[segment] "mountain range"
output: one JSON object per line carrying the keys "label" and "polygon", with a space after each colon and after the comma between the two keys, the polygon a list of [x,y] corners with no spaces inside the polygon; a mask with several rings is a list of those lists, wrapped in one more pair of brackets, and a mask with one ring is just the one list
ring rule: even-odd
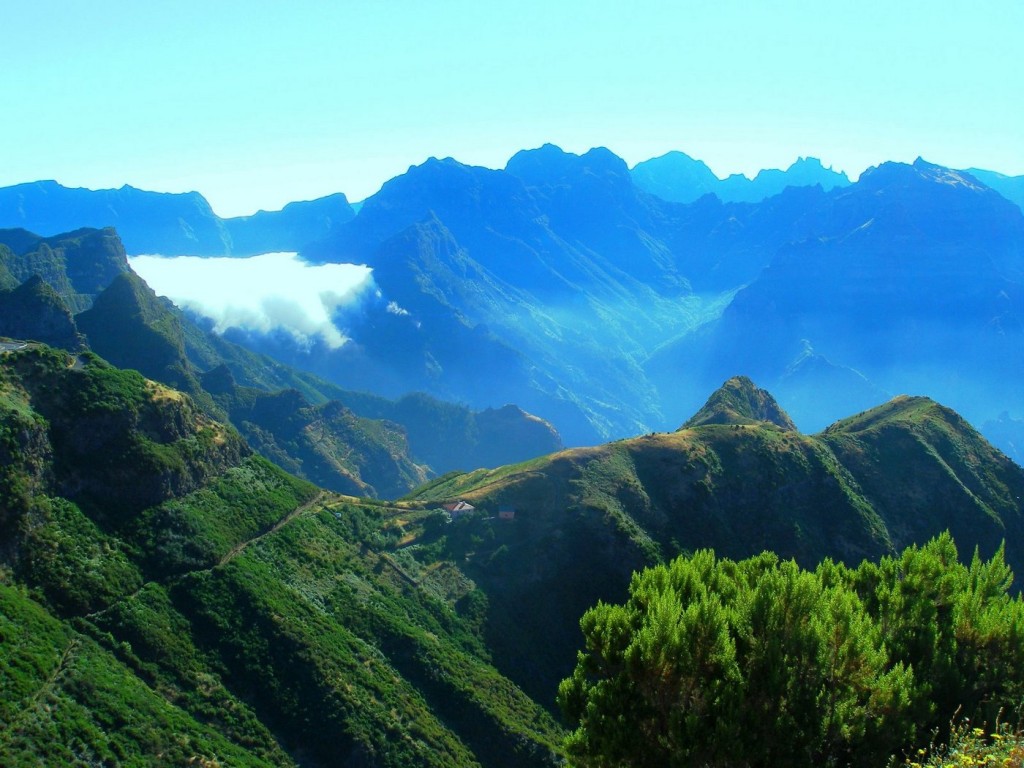
{"label": "mountain range", "polygon": [[[199,197],[131,191],[67,190],[46,182],[0,190],[0,222],[84,224],[82,211],[114,210],[133,233],[127,249],[218,254],[296,247],[308,261],[369,264],[376,290],[334,318],[349,343],[334,349],[322,341],[300,346],[283,334],[236,327],[226,337],[341,387],[394,399],[419,391],[481,411],[512,403],[552,424],[570,446],[672,427],[699,405],[703,393],[738,371],[770,387],[803,429],[820,429],[849,411],[903,392],[932,396],[981,425],[1021,418],[1021,337],[1022,214],[1013,194],[1020,180],[987,171],[960,172],[924,163],[886,163],[861,175],[855,184],[809,157],[783,170],[714,182],[706,166],[677,152],[630,167],[608,150],[598,148],[579,157],[549,145],[515,154],[502,171],[471,167],[449,158],[414,166],[362,203],[357,214],[335,196],[239,220],[213,220]],[[167,236],[169,222],[185,222],[194,236]]]}
{"label": "mountain range", "polygon": [[222,218],[215,214],[207,200],[197,192],[176,194],[145,191],[126,185],[118,189],[98,190],[68,188],[51,180],[26,183],[0,189],[0,228],[20,229],[54,235],[82,228],[115,228],[131,254],[238,256],[279,251],[296,251],[309,242],[325,237],[338,225],[352,218],[355,213],[344,194],[339,193],[311,201],[292,202],[279,211],[260,211],[250,216]]}
{"label": "mountain range", "polygon": [[119,366],[135,369],[154,380],[187,393],[209,417],[231,421],[257,451],[292,472],[333,490],[374,496],[399,497],[436,474],[483,465],[482,459],[496,465],[544,453],[562,446],[558,434],[549,424],[512,406],[475,411],[421,394],[409,394],[398,401],[347,391],[245,349],[196,325],[170,302],[160,298],[129,268],[123,248],[115,230],[83,230],[44,239],[21,230],[0,230],[0,263],[12,277],[12,287],[0,292],[0,336],[39,341],[77,353],[88,349]]}
{"label": "mountain range", "polygon": [[[621,602],[637,570],[707,548],[735,561],[769,550],[809,568],[828,558],[851,565],[897,553],[948,530],[963,553],[1001,554],[1018,574],[1024,571],[1024,471],[1018,462],[1024,404],[1024,213],[1012,199],[1014,180],[918,162],[882,164],[850,184],[810,160],[733,185],[751,200],[725,199],[727,186],[681,203],[644,187],[672,171],[713,185],[695,161],[671,157],[633,168],[604,148],[578,156],[549,145],[516,154],[501,171],[433,159],[392,180],[354,212],[339,195],[241,219],[218,219],[199,195],[75,190],[43,182],[0,191],[0,222],[37,227],[0,230],[0,764],[172,764],[278,766],[527,766],[564,764],[564,730],[554,704],[559,682],[571,673],[583,640],[579,618],[594,604]],[[372,267],[372,291],[334,318],[350,341],[334,350],[240,327],[219,336],[201,314],[176,307],[132,271],[125,252],[213,254],[299,249],[309,262],[360,262]],[[993,446],[971,424],[981,425],[1006,451]]]}
{"label": "mountain range", "polygon": [[827,191],[836,187],[848,186],[851,182],[845,173],[826,169],[817,158],[800,158],[786,170],[774,169],[762,170],[752,179],[738,173],[721,180],[704,163],[678,151],[674,151],[637,164],[631,170],[633,181],[640,188],[665,200],[683,203],[693,202],[708,194],[714,195],[724,202],[758,202],[781,193],[788,187],[820,186]]}

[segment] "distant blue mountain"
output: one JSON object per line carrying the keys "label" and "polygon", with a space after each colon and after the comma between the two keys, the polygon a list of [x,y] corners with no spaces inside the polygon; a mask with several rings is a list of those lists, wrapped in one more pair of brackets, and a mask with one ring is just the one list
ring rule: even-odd
{"label": "distant blue mountain", "polygon": [[312,201],[291,203],[281,211],[257,213],[251,216],[223,219],[216,215],[205,198],[197,192],[176,194],[145,191],[126,185],[119,189],[97,190],[65,187],[54,181],[38,181],[0,189],[0,228],[19,228],[47,236],[86,227],[99,228],[115,226],[129,254],[142,254],[223,256],[242,255],[279,250],[296,251],[307,243],[328,236],[334,227],[352,218],[355,214],[342,193]]}
{"label": "distant blue mountain", "polygon": [[[658,160],[677,175],[658,177],[655,160],[633,169],[604,147],[578,155],[547,145],[515,154],[500,171],[432,158],[388,182],[353,215],[343,195],[285,207],[284,211],[221,221],[190,196],[103,192],[139,237],[194,254],[200,241],[213,253],[300,249],[311,262],[362,262],[372,267],[376,290],[335,318],[350,341],[339,349],[296,347],[290,337],[235,329],[229,337],[329,379],[340,387],[396,397],[416,390],[481,409],[513,402],[554,424],[570,446],[677,426],[723,381],[737,374],[749,376],[774,392],[802,429],[812,429],[893,394],[905,393],[933,396],[981,425],[1006,410],[1012,420],[1024,416],[1024,270],[1024,212],[976,172],[966,173],[926,163],[887,163],[865,172],[853,185],[812,159],[735,184],[766,197],[752,201],[725,202],[728,186],[701,163],[678,152]],[[23,223],[43,209],[22,202],[63,199],[59,188],[0,190],[0,213]],[[660,178],[707,188],[688,203],[673,202],[653,184]],[[166,206],[160,216],[131,199]]]}
{"label": "distant blue mountain", "polygon": [[971,168],[966,171],[986,185],[997,191],[1004,197],[1024,209],[1024,176],[1009,176],[993,171]]}
{"label": "distant blue mountain", "polygon": [[[678,392],[678,371],[685,367],[696,381],[712,382],[739,372],[766,382],[800,425],[822,426],[850,409],[850,386],[871,387],[889,393],[929,394],[980,423],[994,416],[993,408],[1024,412],[1024,391],[1018,386],[1024,365],[1024,216],[1018,208],[969,175],[917,160],[913,165],[887,163],[864,174],[857,184],[830,192],[820,219],[826,223],[815,236],[785,244],[762,273],[738,293],[719,319],[654,355],[646,366],[651,380],[665,391]],[[794,366],[806,368],[808,344],[821,361],[794,379]],[[836,373],[846,369],[846,385],[837,386]],[[679,403],[678,414],[688,411]]]}
{"label": "distant blue mountain", "polygon": [[633,180],[640,188],[665,200],[686,203],[692,202],[707,194],[713,194],[725,202],[758,202],[780,193],[788,187],[820,186],[827,191],[836,187],[848,186],[850,182],[845,173],[826,169],[817,158],[800,158],[785,170],[772,169],[762,170],[752,179],[740,174],[734,174],[721,181],[703,162],[680,152],[672,152],[637,164],[632,170]]}

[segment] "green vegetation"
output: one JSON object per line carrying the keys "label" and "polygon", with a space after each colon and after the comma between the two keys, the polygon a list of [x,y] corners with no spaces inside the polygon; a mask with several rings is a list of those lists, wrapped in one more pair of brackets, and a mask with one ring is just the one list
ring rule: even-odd
{"label": "green vegetation", "polygon": [[[737,744],[756,737],[771,744],[776,763],[795,764],[807,754],[840,761],[903,755],[956,707],[990,721],[1001,702],[1024,693],[1015,681],[1017,635],[1024,624],[1004,592],[1007,573],[990,532],[1017,530],[1023,479],[950,413],[927,401],[907,401],[811,438],[767,423],[713,424],[542,457],[518,465],[443,476],[397,503],[327,493],[248,452],[242,439],[183,394],[85,353],[76,356],[33,344],[0,359],[0,763],[307,765],[544,766],[563,761],[565,733],[553,715],[558,682],[570,674],[580,635],[576,619],[597,602],[621,603],[633,572],[714,543],[724,561],[703,553],[692,558],[745,598],[735,606],[724,596],[683,628],[717,640],[703,681],[748,681],[691,700],[716,712],[712,732]],[[345,425],[400,452],[390,427],[364,423],[336,404],[313,405],[296,391],[269,395],[235,385],[229,375],[203,379],[252,418],[297,442],[322,420],[328,433]],[[948,539],[893,557],[910,523],[896,524],[900,504],[914,511],[916,531],[928,530],[927,503],[977,531],[982,553],[996,558],[959,571]],[[734,563],[769,546],[811,567],[825,554],[850,564],[855,554],[888,555],[876,565],[823,565],[811,574],[771,556]],[[815,660],[792,685],[779,670],[809,648]],[[476,512],[451,520],[439,504],[460,498],[475,504]],[[740,724],[713,708],[729,705]]]}
{"label": "green vegetation", "polygon": [[810,572],[768,553],[736,563],[705,550],[635,575],[625,605],[598,604],[580,620],[586,642],[573,675],[560,685],[559,702],[576,729],[566,741],[569,754],[576,765],[658,766],[687,765],[760,766],[879,765],[902,749],[918,745],[959,711],[978,721],[994,722],[1002,708],[1018,706],[1024,691],[1024,603],[1007,595],[1012,576],[1000,551],[988,562],[975,555],[968,567],[959,563],[952,539],[946,534],[921,547],[851,569],[827,560]]}
{"label": "green vegetation", "polygon": [[260,457],[249,457],[238,466],[230,468],[208,485],[188,495],[168,501],[141,513],[125,534],[142,552],[149,572],[160,574],[179,573],[213,566],[228,554],[232,548],[265,532],[292,512],[315,497],[317,489],[310,484],[288,475]]}
{"label": "green vegetation", "polygon": [[785,430],[796,431],[796,427],[790,418],[767,391],[757,388],[749,378],[741,376],[727,380],[719,389],[715,391],[702,408],[684,424],[685,428],[711,424],[748,424],[771,423]]}
{"label": "green vegetation", "polygon": [[0,247],[0,264],[21,284],[38,274],[55,291],[74,313],[87,309],[95,298],[117,275],[128,271],[126,255],[119,237],[112,228],[99,229],[82,229],[72,232],[44,238],[22,230],[0,230],[0,242],[6,247]]}
{"label": "green vegetation", "polygon": [[245,451],[237,435],[204,415],[188,397],[87,354],[75,357],[37,345],[0,357],[0,448],[4,455],[0,545],[0,764],[137,765],[144,764],[458,766],[552,765],[558,762],[563,734],[552,714],[496,669],[482,631],[488,599],[441,550],[415,544],[428,528],[436,535],[449,526],[427,507],[333,496]]}
{"label": "green vegetation", "polygon": [[[1004,768],[1020,768],[1024,761],[1024,738],[1019,730],[1014,730],[998,720],[993,728],[974,726],[968,721],[959,721],[952,725],[949,743],[915,749],[912,755],[904,758],[902,764],[910,768],[969,768],[973,766],[1000,766]],[[896,764],[894,759],[890,764]]]}
{"label": "green vegetation", "polygon": [[266,756],[226,738],[219,730],[187,714],[147,685],[102,645],[53,618],[20,589],[0,583],[0,733],[0,764],[7,766],[67,765],[215,765],[262,766],[289,765],[288,759],[278,750],[266,750]]}
{"label": "green vegetation", "polygon": [[289,471],[296,473],[327,489],[343,493],[390,498],[402,495],[427,479],[427,470],[412,461],[406,436],[398,426],[389,422],[360,417],[336,401],[312,406],[298,390],[289,389],[271,393],[232,385],[221,388],[215,399],[224,409],[254,449]]}
{"label": "green vegetation", "polygon": [[[813,437],[785,430],[772,423],[710,424],[588,448],[568,450],[522,464],[441,477],[407,498],[425,504],[465,499],[484,512],[467,522],[464,534],[453,523],[440,539],[424,538],[423,545],[459,563],[490,601],[484,631],[498,668],[539,701],[550,701],[551,692],[568,673],[579,641],[575,618],[599,601],[622,602],[633,571],[710,547],[720,556],[739,560],[769,549],[810,569],[827,556],[851,566],[866,558],[876,560],[949,530],[957,541],[992,557],[1005,537],[1007,562],[1018,571],[1024,566],[1021,550],[1012,544],[1024,538],[1024,521],[1018,498],[1024,498],[1024,474],[953,413],[927,399],[900,399]],[[517,509],[514,522],[486,519],[504,505]],[[521,637],[545,637],[545,643],[524,647]]]}
{"label": "green vegetation", "polygon": [[[19,449],[32,452],[21,460],[36,464],[51,463],[46,475],[46,493],[67,496],[108,529],[121,525],[143,508],[194,489],[225,468],[238,463],[247,450],[237,434],[204,416],[191,401],[177,392],[147,381],[136,371],[116,369],[88,352],[76,357],[42,346],[34,346],[0,357],[0,389],[11,393],[7,402],[18,400],[31,411],[34,424],[47,426],[36,444]],[[24,417],[10,411],[8,418],[24,424]]]}

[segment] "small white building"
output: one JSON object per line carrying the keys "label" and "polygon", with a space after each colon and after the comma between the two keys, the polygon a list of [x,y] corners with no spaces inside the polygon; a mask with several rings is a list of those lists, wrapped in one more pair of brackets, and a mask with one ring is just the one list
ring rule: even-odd
{"label": "small white building", "polygon": [[448,503],[443,505],[443,509],[448,512],[453,520],[468,514],[475,512],[475,507],[462,500],[458,500],[460,501]]}

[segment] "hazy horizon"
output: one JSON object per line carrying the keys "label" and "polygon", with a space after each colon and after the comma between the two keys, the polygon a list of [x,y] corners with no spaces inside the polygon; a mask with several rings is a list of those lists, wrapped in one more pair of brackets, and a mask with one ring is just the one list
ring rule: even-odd
{"label": "hazy horizon", "polygon": [[870,2],[852,5],[791,2],[761,6],[730,2],[697,6],[651,2],[627,9],[613,2],[520,3],[482,6],[466,2],[257,5],[229,0],[211,5],[190,0],[164,7],[142,6],[122,0],[102,0],[88,5],[66,2],[13,5],[5,15],[6,38],[0,61],[9,74],[0,87],[10,118],[0,129],[9,156],[0,171],[0,186],[52,178],[69,187],[118,188],[124,185],[164,192],[200,191],[223,218],[340,192],[357,202],[376,192],[384,182],[433,156],[496,169],[517,151],[550,142],[576,154],[604,145],[632,165],[677,149],[703,161],[720,177],[788,166],[798,157],[812,156],[852,177],[884,161],[912,162],[917,156],[954,168],[982,167],[1009,175],[1024,175],[1024,89],[1017,38],[1024,25],[1024,3],[1002,0],[980,5]]}

